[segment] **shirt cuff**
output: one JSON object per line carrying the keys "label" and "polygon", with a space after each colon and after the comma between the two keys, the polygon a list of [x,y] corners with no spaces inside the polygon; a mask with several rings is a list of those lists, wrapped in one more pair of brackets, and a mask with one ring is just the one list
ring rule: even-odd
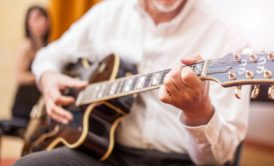
{"label": "shirt cuff", "polygon": [[49,63],[47,63],[43,65],[39,65],[39,66],[34,64],[32,67],[32,70],[35,76],[36,82],[39,86],[39,81],[41,77],[44,72],[49,71],[60,72],[60,69],[54,65]]}
{"label": "shirt cuff", "polygon": [[205,144],[207,143],[212,144],[216,142],[220,133],[221,125],[222,124],[221,121],[220,117],[218,115],[217,111],[215,110],[213,115],[210,120],[206,125],[194,126],[188,126],[184,124],[181,117],[180,118],[183,125],[185,129],[189,134],[189,137],[198,144]]}

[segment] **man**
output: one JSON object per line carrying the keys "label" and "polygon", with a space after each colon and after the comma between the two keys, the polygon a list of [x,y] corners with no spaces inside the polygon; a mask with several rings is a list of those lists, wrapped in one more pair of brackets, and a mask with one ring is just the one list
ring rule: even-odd
{"label": "man", "polygon": [[74,98],[62,96],[60,90],[68,87],[79,88],[85,87],[86,83],[61,75],[60,71],[67,62],[75,62],[80,57],[88,57],[92,62],[112,53],[116,53],[126,60],[139,64],[139,73],[146,73],[174,66],[171,72],[167,75],[158,95],[158,91],[152,91],[139,94],[136,98],[130,114],[124,118],[119,127],[116,135],[117,145],[109,159],[103,162],[96,161],[93,157],[80,151],[61,148],[48,152],[39,152],[25,157],[18,161],[15,165],[53,165],[171,165],[186,165],[192,162],[201,165],[223,164],[231,159],[236,148],[245,135],[247,127],[248,111],[248,88],[242,88],[242,100],[234,99],[234,89],[229,88],[225,89],[215,83],[210,83],[210,89],[207,83],[201,81],[189,67],[182,67],[182,63],[188,65],[202,59],[197,54],[201,55],[203,59],[220,57],[229,52],[238,51],[245,47],[246,43],[228,29],[215,17],[206,11],[201,1],[191,0],[117,0],[103,2],[93,8],[67,31],[60,39],[40,51],[33,65],[33,70],[36,76],[38,84],[45,97],[48,115],[61,123],[67,123],[74,117],[59,106],[74,102]]}

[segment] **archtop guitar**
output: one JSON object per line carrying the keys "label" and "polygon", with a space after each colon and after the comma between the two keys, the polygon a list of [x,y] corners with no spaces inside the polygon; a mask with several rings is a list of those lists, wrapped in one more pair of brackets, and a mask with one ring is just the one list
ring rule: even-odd
{"label": "archtop guitar", "polygon": [[[135,66],[125,62],[116,55],[109,55],[101,61],[92,65],[84,72],[79,74],[79,78],[85,80],[89,80],[89,85],[84,89],[79,92],[68,90],[66,94],[76,97],[76,104],[64,108],[71,112],[75,118],[67,125],[60,124],[47,117],[42,124],[41,129],[36,132],[24,152],[24,154],[36,151],[45,150],[50,150],[59,146],[64,145],[70,148],[79,148],[87,151],[92,155],[103,161],[108,158],[112,151],[115,143],[115,131],[123,117],[130,113],[131,106],[134,99],[134,94],[158,88],[162,85],[165,77],[171,69],[167,69],[146,74],[138,74]],[[270,52],[262,52],[258,53],[245,54],[235,53],[231,53],[222,58],[218,59],[206,60],[198,62],[190,66],[197,75],[203,80],[210,80],[215,81],[224,87],[237,86],[235,93],[236,97],[240,98],[240,90],[241,85],[255,85],[250,97],[255,98],[259,95],[259,85],[265,84],[270,86],[268,93],[269,98],[274,99],[274,82],[273,78],[274,66],[274,53]]]}

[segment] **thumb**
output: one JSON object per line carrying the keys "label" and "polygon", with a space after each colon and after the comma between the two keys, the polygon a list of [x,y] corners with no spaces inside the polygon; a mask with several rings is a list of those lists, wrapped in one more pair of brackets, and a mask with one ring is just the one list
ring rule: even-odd
{"label": "thumb", "polygon": [[181,59],[181,63],[185,64],[186,65],[190,65],[202,60],[202,57],[199,55],[195,55],[197,56],[188,57],[190,58],[185,58]]}

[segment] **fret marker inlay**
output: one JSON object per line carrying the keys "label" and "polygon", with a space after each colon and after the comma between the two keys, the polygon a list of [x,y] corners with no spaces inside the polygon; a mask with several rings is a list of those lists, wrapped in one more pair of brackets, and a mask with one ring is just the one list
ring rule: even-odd
{"label": "fret marker inlay", "polygon": [[141,76],[138,80],[137,82],[136,89],[142,89],[145,83],[146,79],[146,77],[145,76]]}
{"label": "fret marker inlay", "polygon": [[130,80],[126,80],[126,82],[124,86],[123,92],[127,92],[131,90],[132,82],[133,84],[133,79],[128,79]]}
{"label": "fret marker inlay", "polygon": [[159,85],[160,84],[161,74],[162,73],[158,72],[154,74],[151,84],[152,86]]}

